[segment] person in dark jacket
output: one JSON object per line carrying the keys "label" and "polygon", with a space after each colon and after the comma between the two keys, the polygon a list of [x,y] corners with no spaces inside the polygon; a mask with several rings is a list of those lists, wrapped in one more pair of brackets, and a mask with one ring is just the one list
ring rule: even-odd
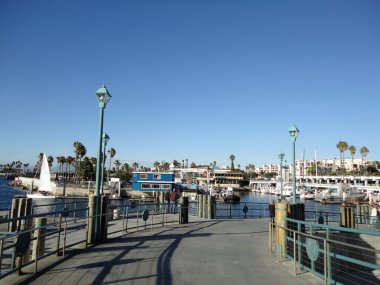
{"label": "person in dark jacket", "polygon": [[172,206],[172,211],[170,212],[175,213],[177,212],[177,197],[178,199],[175,187],[170,194],[170,202]]}
{"label": "person in dark jacket", "polygon": [[167,212],[171,211],[170,210],[170,193],[169,188],[165,194],[165,199],[167,208]]}

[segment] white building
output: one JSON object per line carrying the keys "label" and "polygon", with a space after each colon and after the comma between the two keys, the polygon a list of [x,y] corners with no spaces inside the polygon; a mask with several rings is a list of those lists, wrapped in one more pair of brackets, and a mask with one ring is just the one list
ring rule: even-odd
{"label": "white building", "polygon": [[[357,173],[368,166],[372,165],[379,170],[379,162],[375,161],[368,161],[360,159],[345,158],[341,161],[340,159],[334,159],[316,160],[296,160],[296,176],[321,175],[325,175],[331,173],[336,173],[342,170]],[[293,168],[291,163],[289,166],[290,175],[293,173]]]}
{"label": "white building", "polygon": [[175,169],[171,169],[176,173],[175,177],[175,182],[179,183],[183,182],[192,183],[196,182],[199,186],[206,185],[222,187],[239,187],[240,182],[243,180],[243,172],[237,170],[221,169],[195,168],[179,168]]}

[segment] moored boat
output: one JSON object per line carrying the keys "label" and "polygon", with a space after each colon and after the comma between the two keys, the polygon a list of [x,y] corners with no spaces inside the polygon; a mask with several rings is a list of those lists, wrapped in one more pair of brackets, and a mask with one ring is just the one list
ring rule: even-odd
{"label": "moored boat", "polygon": [[240,196],[234,194],[233,188],[229,187],[221,194],[225,204],[226,203],[236,204],[240,203]]}

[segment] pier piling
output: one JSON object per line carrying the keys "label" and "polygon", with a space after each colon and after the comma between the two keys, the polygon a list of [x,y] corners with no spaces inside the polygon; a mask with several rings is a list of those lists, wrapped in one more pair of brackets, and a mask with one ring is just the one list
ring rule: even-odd
{"label": "pier piling", "polygon": [[95,242],[95,238],[93,234],[94,223],[95,219],[94,218],[96,207],[96,196],[90,195],[92,196],[89,196],[88,213],[87,230],[87,242],[88,244],[92,244]]}
{"label": "pier piling", "polygon": [[45,238],[46,230],[47,218],[43,217],[37,217],[39,218],[35,218],[35,228],[34,235],[36,238],[33,243],[33,248],[32,259],[35,260],[39,257],[43,256],[45,249]]}

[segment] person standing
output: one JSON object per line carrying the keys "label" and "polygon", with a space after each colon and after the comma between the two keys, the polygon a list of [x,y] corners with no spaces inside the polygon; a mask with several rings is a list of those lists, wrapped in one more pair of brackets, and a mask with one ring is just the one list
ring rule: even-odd
{"label": "person standing", "polygon": [[177,195],[175,187],[170,194],[170,202],[172,205],[172,210],[171,212],[175,214],[177,211]]}
{"label": "person standing", "polygon": [[378,213],[377,206],[374,204],[371,205],[372,207],[371,211],[370,224],[373,225],[377,222],[378,218]]}
{"label": "person standing", "polygon": [[167,214],[170,210],[170,191],[168,188],[167,191],[165,194],[165,198],[167,209]]}

